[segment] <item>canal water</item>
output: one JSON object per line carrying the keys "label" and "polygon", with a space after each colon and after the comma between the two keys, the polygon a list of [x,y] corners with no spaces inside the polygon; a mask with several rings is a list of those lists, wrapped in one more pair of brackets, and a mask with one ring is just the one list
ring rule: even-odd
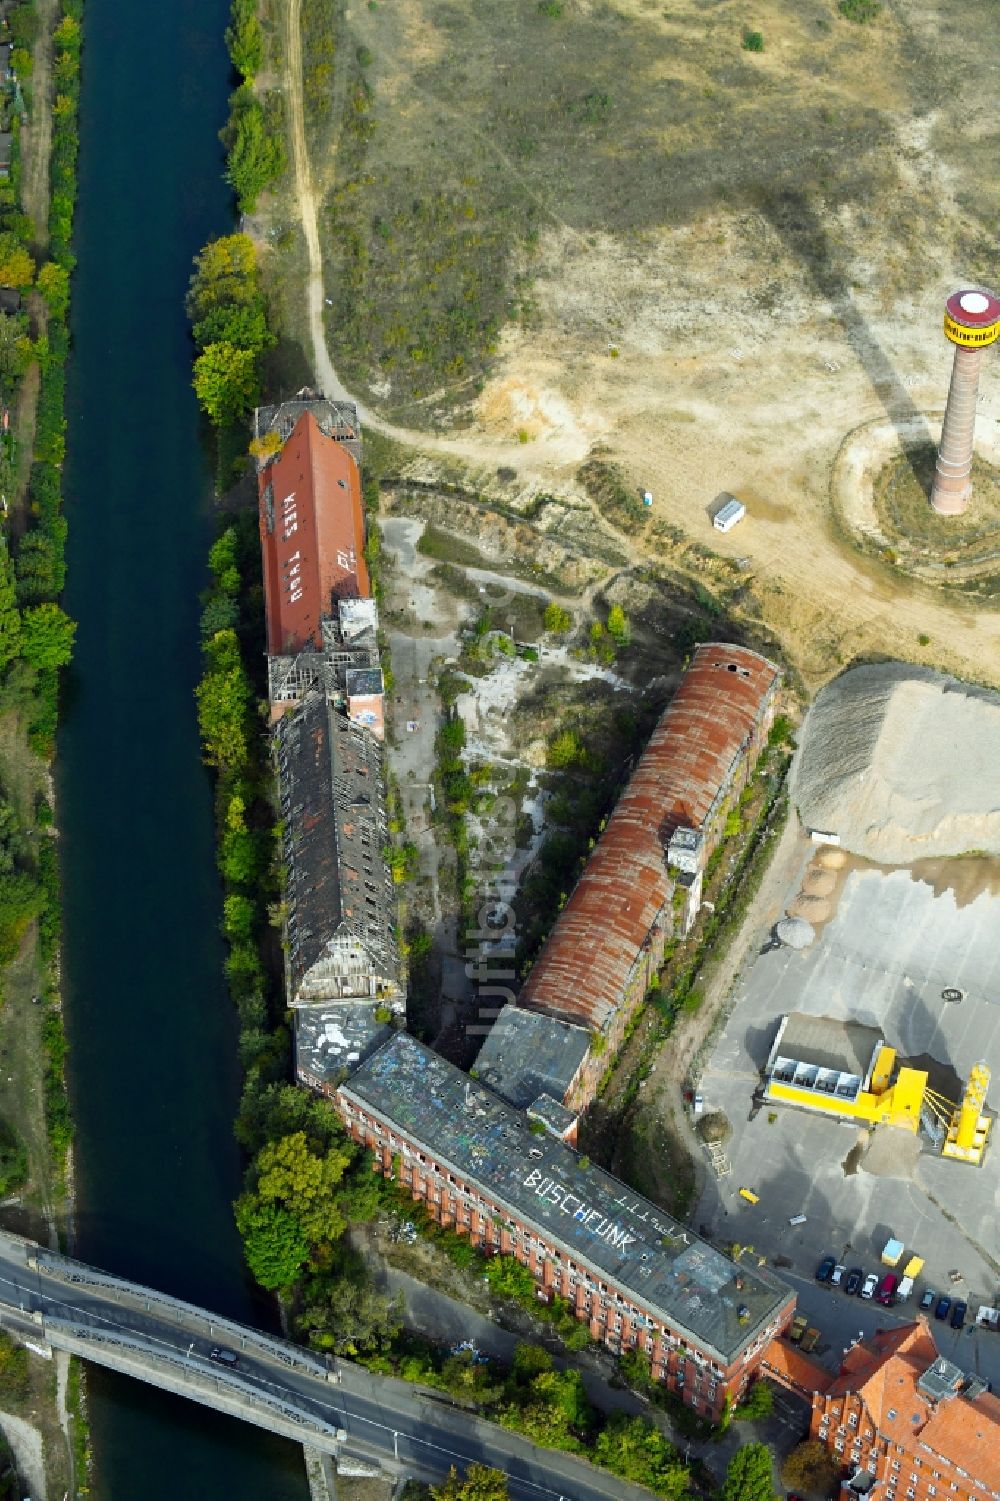
{"label": "canal water", "polygon": [[[223,41],[228,0],[87,0],[65,486],[69,525],[67,609],[80,622],[57,761],[65,914],[64,971],[79,1198],[76,1249],[81,1258],[241,1319],[268,1320],[246,1279],[231,1210],[241,1169],[231,1129],[238,1097],[234,1020],[223,982],[219,889],[214,874],[211,787],[200,759],[193,694],[199,670],[197,622],[211,528],[211,472],[200,443],[183,300],[193,255],[205,240],[233,225],[218,134],[225,117],[230,79]],[[194,1501],[301,1501],[308,1495],[300,1449],[244,1425],[92,1368],[90,1411],[99,1501],[171,1501],[180,1492]]]}

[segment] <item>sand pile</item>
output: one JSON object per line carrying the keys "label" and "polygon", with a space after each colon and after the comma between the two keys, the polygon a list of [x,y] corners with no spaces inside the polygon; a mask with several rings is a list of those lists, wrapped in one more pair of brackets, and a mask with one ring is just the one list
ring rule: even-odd
{"label": "sand pile", "polygon": [[807,716],[792,777],[792,794],[806,827],[835,834],[846,849],[883,863],[908,865],[919,858],[951,856],[974,850],[1000,854],[1000,695],[920,667],[894,663],[852,669],[822,690]]}

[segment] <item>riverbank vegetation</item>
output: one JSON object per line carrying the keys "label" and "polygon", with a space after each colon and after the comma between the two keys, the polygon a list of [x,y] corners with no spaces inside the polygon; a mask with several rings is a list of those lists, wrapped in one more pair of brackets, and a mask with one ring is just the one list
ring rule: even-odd
{"label": "riverbank vegetation", "polygon": [[[27,1204],[50,1221],[64,1198],[71,1126],[64,1084],[65,1045],[58,989],[59,874],[48,763],[54,752],[60,674],[71,658],[75,626],[58,604],[65,580],[61,474],[65,443],[65,370],[69,347],[68,314],[76,166],[82,0],[62,0],[47,36],[33,0],[23,0],[9,15],[17,78],[0,85],[0,110],[13,135],[11,173],[0,185],[0,426],[0,925],[1,1045],[7,1057],[13,1086],[0,1102],[0,1153],[4,1194],[22,1190]],[[21,152],[25,138],[37,150],[45,115],[51,115],[48,221],[27,214],[22,190],[26,171],[40,166]],[[31,47],[52,48],[53,97],[30,89]]]}
{"label": "riverbank vegetation", "polygon": [[[8,13],[14,77],[0,84],[1,127],[12,132],[10,174],[0,185],[0,636],[0,1029],[7,1081],[0,1100],[0,1194],[11,1200],[8,1223],[45,1241],[65,1234],[72,1128],[65,1078],[66,1047],[59,986],[61,922],[57,822],[49,764],[54,754],[61,675],[71,658],[75,626],[59,605],[65,581],[66,522],[63,515],[62,470],[65,451],[65,381],[70,342],[68,322],[77,162],[82,0],[43,3],[21,0]],[[75,1437],[73,1458],[66,1449],[51,1366],[3,1351],[3,1407],[23,1415],[41,1434],[50,1493],[84,1489],[88,1460],[80,1365],[70,1362],[69,1385]]]}

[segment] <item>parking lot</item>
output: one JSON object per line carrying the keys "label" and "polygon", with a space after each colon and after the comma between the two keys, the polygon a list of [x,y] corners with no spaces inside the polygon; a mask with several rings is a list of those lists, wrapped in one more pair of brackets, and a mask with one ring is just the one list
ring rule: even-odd
{"label": "parking lot", "polygon": [[[709,1179],[695,1221],[719,1239],[751,1245],[795,1285],[803,1312],[821,1328],[831,1364],[857,1333],[910,1318],[926,1286],[968,1301],[970,1323],[979,1304],[1000,1302],[1000,1248],[996,1231],[1000,1206],[1000,1129],[980,1169],[944,1160],[923,1139],[884,1126],[874,1132],[786,1106],[754,1108],[754,1096],[782,1014],[796,1011],[877,1026],[904,1060],[931,1071],[931,1085],[956,1100],[973,1063],[984,1059],[993,1069],[990,1105],[1000,1103],[1000,898],[992,863],[977,860],[978,880],[969,880],[970,861],[954,862],[961,899],[932,871],[933,880],[853,862],[838,885],[835,909],[808,950],[767,947],[738,983],[735,1006],[700,1079],[706,1112],[724,1110],[733,1130],[725,1150],[732,1168],[727,1176]],[[881,1273],[880,1252],[891,1235],[926,1262],[909,1304],[888,1310],[814,1283],[815,1266],[826,1253],[847,1265]],[[1000,1383],[1000,1333],[960,1333],[932,1320],[941,1351]],[[741,1185],[760,1195],[756,1206],[739,1199]],[[945,989],[961,991],[958,1003],[942,999]],[[801,1214],[806,1222],[792,1228],[788,1219]],[[803,842],[803,868],[811,852]]]}

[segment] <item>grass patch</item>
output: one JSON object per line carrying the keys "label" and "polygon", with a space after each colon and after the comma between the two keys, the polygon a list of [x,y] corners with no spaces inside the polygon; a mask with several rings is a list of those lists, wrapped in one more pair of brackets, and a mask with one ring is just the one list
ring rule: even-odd
{"label": "grass patch", "polygon": [[868,24],[876,20],[882,10],[882,6],[879,0],[839,0],[838,9],[841,15],[855,24]]}
{"label": "grass patch", "polygon": [[875,511],[892,545],[910,549],[919,559],[966,564],[1000,556],[1000,472],[976,456],[973,467],[973,495],[968,511],[962,516],[942,517],[933,510],[929,500],[936,460],[936,450],[929,445],[894,457],[877,478],[874,489]]}
{"label": "grass patch", "polygon": [[417,544],[417,551],[422,555],[446,563],[487,569],[493,566],[476,547],[462,538],[439,528],[429,523],[425,528]]}

